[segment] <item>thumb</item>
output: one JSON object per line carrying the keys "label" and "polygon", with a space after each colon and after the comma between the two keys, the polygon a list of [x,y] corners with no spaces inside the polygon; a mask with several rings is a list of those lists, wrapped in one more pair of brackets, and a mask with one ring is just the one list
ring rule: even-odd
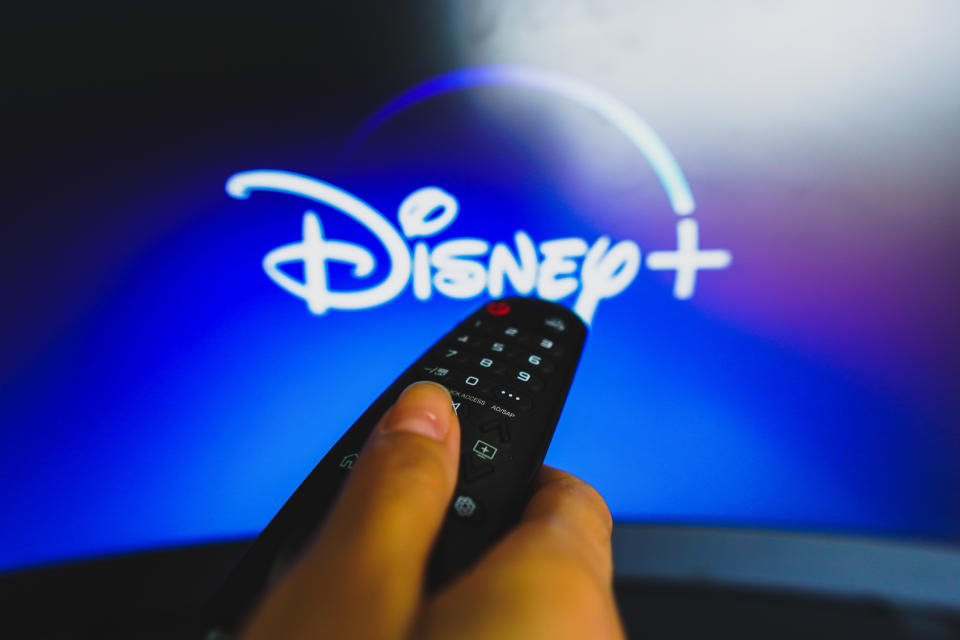
{"label": "thumb", "polygon": [[426,565],[435,538],[441,526],[456,481],[459,446],[459,426],[448,391],[436,383],[417,383],[407,388],[372,432],[321,531],[297,565],[290,571],[256,613],[247,630],[246,638],[310,637],[313,632],[331,637],[372,638],[396,638],[404,635],[414,619],[421,595]]}

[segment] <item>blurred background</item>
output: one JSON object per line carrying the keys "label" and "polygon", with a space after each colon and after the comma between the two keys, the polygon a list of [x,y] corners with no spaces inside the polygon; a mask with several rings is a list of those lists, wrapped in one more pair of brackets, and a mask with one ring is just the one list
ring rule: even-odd
{"label": "blurred background", "polygon": [[[390,381],[447,329],[492,295],[489,288],[446,291],[436,262],[428,297],[407,284],[387,301],[317,314],[264,271],[264,255],[302,240],[304,213],[316,212],[326,238],[363,248],[377,263],[368,277],[358,277],[344,262],[319,262],[329,291],[355,294],[374,286],[399,268],[372,230],[329,205],[267,188],[241,200],[226,193],[227,180],[243,172],[269,170],[307,175],[367,202],[399,234],[408,250],[472,237],[519,254],[515,233],[528,234],[544,262],[543,242],[575,238],[591,248],[602,236],[640,250],[637,273],[590,314],[591,334],[546,462],[586,478],[607,498],[619,528],[668,527],[826,536],[935,550],[955,559],[960,529],[960,344],[956,329],[960,114],[960,7],[949,1],[756,3],[747,1],[475,0],[466,2],[320,4],[307,11],[272,5],[167,5],[155,11],[124,5],[26,5],[2,9],[4,186],[0,354],[0,492],[6,526],[0,529],[0,569],[10,572],[125,553],[247,540],[261,529],[329,447]],[[455,220],[431,238],[404,238],[396,213],[404,197],[425,186],[440,187],[459,202]],[[552,297],[573,308],[584,292],[583,253],[572,252],[563,292],[508,283],[503,293]],[[447,266],[446,274],[489,273],[489,252]],[[300,259],[280,265],[288,278],[314,286]],[[695,228],[693,247],[677,241],[683,224]]]}

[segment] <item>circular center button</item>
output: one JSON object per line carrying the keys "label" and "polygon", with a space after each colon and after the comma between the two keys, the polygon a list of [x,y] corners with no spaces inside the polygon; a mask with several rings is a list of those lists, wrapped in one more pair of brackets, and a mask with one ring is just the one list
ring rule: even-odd
{"label": "circular center button", "polygon": [[498,301],[494,301],[489,303],[486,307],[487,312],[495,316],[502,316],[508,314],[510,311],[510,306],[506,302]]}
{"label": "circular center button", "polygon": [[463,495],[459,495],[453,503],[453,509],[460,518],[467,519],[472,519],[477,516],[478,506],[476,502],[471,497]]}

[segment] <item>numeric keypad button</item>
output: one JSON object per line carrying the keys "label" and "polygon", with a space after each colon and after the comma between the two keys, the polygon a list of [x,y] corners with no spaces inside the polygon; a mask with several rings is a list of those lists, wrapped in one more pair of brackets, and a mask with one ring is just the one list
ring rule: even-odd
{"label": "numeric keypad button", "polygon": [[443,347],[437,355],[437,358],[446,364],[460,363],[464,361],[464,353],[458,346],[451,346]]}
{"label": "numeric keypad button", "polygon": [[539,372],[552,372],[554,369],[554,362],[549,358],[539,354],[525,354],[523,361],[523,365]]}
{"label": "numeric keypad button", "polygon": [[469,332],[490,334],[497,328],[497,324],[481,318],[477,318],[467,322],[465,325]]}
{"label": "numeric keypad button", "polygon": [[497,333],[504,338],[513,340],[520,341],[524,336],[523,332],[516,326],[509,325],[503,328]]}
{"label": "numeric keypad button", "polygon": [[460,373],[455,382],[463,385],[466,389],[482,393],[489,392],[493,386],[493,376],[489,373]]}
{"label": "numeric keypad button", "polygon": [[519,388],[527,389],[535,391],[540,391],[544,387],[542,379],[534,375],[529,371],[521,369],[513,372],[512,377],[512,383]]}
{"label": "numeric keypad button", "polygon": [[465,346],[477,346],[481,340],[479,336],[476,333],[465,332],[454,335],[451,345],[456,349],[458,344],[461,348]]}
{"label": "numeric keypad button", "polygon": [[540,350],[555,357],[558,357],[562,355],[563,351],[562,347],[553,339],[544,337],[537,337],[532,340],[530,344]]}
{"label": "numeric keypad button", "polygon": [[495,374],[500,374],[505,371],[505,367],[501,359],[497,358],[497,359],[487,356],[481,356],[473,355],[465,359],[465,363],[473,369],[481,369],[486,370]]}
{"label": "numeric keypad button", "polygon": [[492,358],[501,360],[516,360],[522,353],[514,346],[501,340],[495,340],[490,342],[487,352]]}

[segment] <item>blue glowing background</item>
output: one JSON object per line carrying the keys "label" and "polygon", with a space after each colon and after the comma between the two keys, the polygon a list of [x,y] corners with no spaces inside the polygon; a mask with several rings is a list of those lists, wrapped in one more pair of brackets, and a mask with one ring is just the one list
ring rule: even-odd
{"label": "blue glowing background", "polygon": [[[258,193],[244,202],[227,197],[222,186],[233,172],[268,167],[316,176],[362,198],[395,223],[398,203],[419,186],[438,185],[458,198],[462,212],[450,228],[428,242],[469,236],[510,243],[519,228],[538,242],[561,237],[632,239],[646,252],[675,248],[675,214],[655,168],[638,152],[619,169],[630,190],[590,182],[575,170],[550,117],[558,115],[610,153],[631,149],[631,141],[588,108],[512,83],[421,97],[379,120],[354,122],[352,144],[261,139],[242,151],[206,149],[198,158],[180,147],[161,158],[138,160],[140,180],[119,190],[110,205],[132,218],[172,220],[128,251],[120,230],[83,237],[72,258],[115,252],[95,298],[59,330],[31,337],[41,348],[17,362],[0,386],[2,499],[8,524],[0,534],[0,569],[102,554],[255,535],[336,439],[401,370],[483,299],[416,301],[409,289],[379,309],[316,315],[265,277],[260,262],[269,250],[299,239],[302,211],[317,209],[328,236],[375,248],[368,233],[343,216],[287,195]],[[601,304],[547,462],[586,478],[605,495],[618,522],[664,522],[843,532],[956,542],[960,537],[956,338],[937,323],[959,310],[952,281],[956,260],[926,238],[904,238],[894,220],[875,215],[884,198],[843,200],[829,213],[730,166],[703,161],[687,147],[678,158],[695,197],[702,247],[730,249],[734,263],[726,270],[700,272],[693,300],[674,299],[671,273],[642,269],[625,293]],[[915,193],[914,206],[936,218],[951,205],[931,193]],[[173,184],[153,172],[166,162],[180,167]],[[381,280],[387,268],[382,250],[372,281]],[[347,273],[331,271],[334,284],[350,287]],[[79,216],[95,212],[65,195]],[[794,226],[818,228],[813,243]],[[958,230],[951,220],[930,236]]]}

